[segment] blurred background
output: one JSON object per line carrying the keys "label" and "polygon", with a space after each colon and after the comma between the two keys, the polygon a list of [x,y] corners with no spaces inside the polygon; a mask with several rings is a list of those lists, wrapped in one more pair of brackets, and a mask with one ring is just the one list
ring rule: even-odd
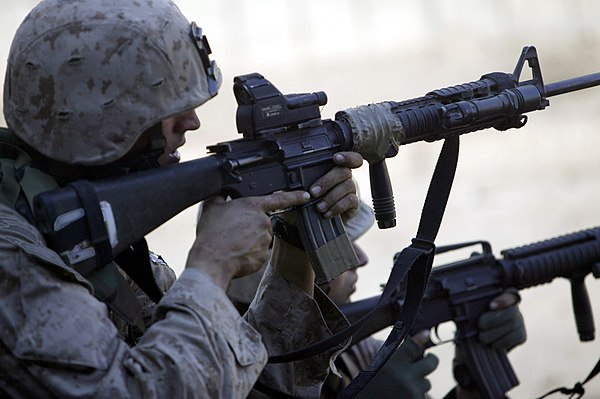
{"label": "blurred background", "polygon": [[[332,118],[337,110],[384,100],[403,100],[421,96],[430,90],[476,80],[483,74],[495,71],[512,72],[523,46],[536,45],[544,80],[548,83],[600,71],[600,3],[581,0],[480,1],[404,0],[261,0],[178,0],[178,4],[186,16],[204,28],[225,80],[220,95],[197,111],[203,124],[199,132],[188,133],[188,143],[182,151],[183,161],[205,156],[207,145],[238,138],[235,125],[236,104],[231,89],[234,76],[259,71],[283,93],[325,91],[330,101],[322,110],[323,118]],[[505,249],[600,225],[599,208],[600,139],[598,133],[600,87],[551,98],[547,110],[530,114],[527,126],[506,132],[488,130],[463,136],[457,173],[437,245],[484,239],[490,242],[496,255]],[[569,283],[561,278],[552,283],[522,291],[522,307],[529,339],[508,356],[522,383],[509,393],[514,398],[536,398],[551,389],[583,381],[600,356],[600,345],[596,342],[579,343],[572,312]],[[360,271],[355,300],[378,294],[389,273],[393,255],[409,244],[416,231],[421,208],[441,143],[417,143],[401,147],[399,154],[388,162],[396,198],[398,226],[385,232],[375,228],[359,241],[370,257],[370,265]],[[179,272],[183,269],[189,246],[193,240],[196,208],[192,207],[150,234],[149,245]],[[22,0],[4,4],[0,16],[2,69],[16,27],[37,1]],[[453,384],[451,373],[452,345],[446,344],[432,350],[442,359],[438,370],[431,376],[433,398],[442,397]],[[596,320],[600,318],[600,284],[589,275],[587,281]],[[364,198],[370,202],[367,166],[355,172]],[[600,398],[600,378],[586,384],[587,397]],[[439,256],[438,265],[467,256]]]}

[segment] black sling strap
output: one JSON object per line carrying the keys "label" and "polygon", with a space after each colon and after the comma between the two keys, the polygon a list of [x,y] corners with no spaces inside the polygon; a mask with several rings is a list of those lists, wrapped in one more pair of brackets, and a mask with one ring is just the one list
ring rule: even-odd
{"label": "black sling strap", "polygon": [[139,287],[146,293],[151,300],[157,304],[164,295],[157,285],[153,275],[147,243],[145,239],[141,239],[115,258],[116,262]]}
{"label": "black sling strap", "polygon": [[80,180],[69,184],[76,192],[85,214],[91,243],[95,251],[95,260],[96,268],[100,268],[109,263],[113,260],[112,248],[110,244],[109,235],[107,231],[97,195],[92,185],[87,180]]}
{"label": "black sling strap", "polygon": [[[399,286],[404,278],[399,276],[407,273],[405,301],[400,316],[383,345],[367,368],[360,373],[337,397],[341,399],[354,398],[384,365],[405,338],[414,319],[418,314],[430,274],[435,252],[435,246],[434,242],[440,227],[451,189],[457,165],[459,149],[459,137],[457,136],[445,140],[433,174],[422,211],[417,234],[410,245],[402,251],[395,261],[390,278],[382,295],[377,307],[384,304],[399,294]],[[396,268],[401,272],[395,273]]]}

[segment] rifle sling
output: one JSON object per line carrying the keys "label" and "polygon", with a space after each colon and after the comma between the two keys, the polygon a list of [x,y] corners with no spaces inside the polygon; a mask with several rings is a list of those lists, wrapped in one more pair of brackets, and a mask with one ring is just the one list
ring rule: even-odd
{"label": "rifle sling", "polygon": [[[387,361],[406,336],[414,319],[418,313],[430,274],[435,252],[434,241],[439,230],[453,181],[458,159],[459,136],[446,138],[430,183],[416,236],[410,245],[403,250],[395,261],[387,283],[376,307],[365,316],[347,328],[324,340],[296,351],[285,354],[269,356],[269,363],[289,362],[310,357],[346,340],[361,328],[380,307],[384,306],[401,294],[399,286],[406,279],[406,292],[405,301],[398,319],[384,344],[366,369],[361,372],[337,397],[342,399],[353,398],[375,375]],[[258,382],[254,387],[261,392],[267,389],[272,394],[274,389]],[[293,397],[285,393],[284,397]]]}
{"label": "rifle sling", "polygon": [[163,295],[154,278],[146,239],[142,239],[131,245],[126,251],[115,257],[115,261],[138,286],[153,302],[158,303]]}
{"label": "rifle sling", "polygon": [[96,268],[100,268],[109,263],[113,260],[112,248],[100,206],[97,194],[91,183],[86,180],[80,180],[69,184],[76,192],[86,217],[87,227],[89,232],[90,242],[94,249],[96,254],[95,258]]}
{"label": "rifle sling", "polygon": [[[343,399],[355,397],[379,371],[406,337],[414,319],[418,314],[431,271],[435,252],[435,239],[439,230],[452,185],[457,165],[459,149],[459,135],[445,140],[432,177],[421,215],[417,235],[409,246],[402,251],[394,263],[390,279],[391,281],[395,270],[398,266],[402,270],[407,268],[408,276],[405,300],[401,313],[387,339],[367,368],[360,373],[337,397]],[[393,279],[391,288],[386,285],[381,299],[386,299],[387,294],[391,297],[398,294],[399,285],[403,280]],[[382,303],[380,299],[378,306]]]}

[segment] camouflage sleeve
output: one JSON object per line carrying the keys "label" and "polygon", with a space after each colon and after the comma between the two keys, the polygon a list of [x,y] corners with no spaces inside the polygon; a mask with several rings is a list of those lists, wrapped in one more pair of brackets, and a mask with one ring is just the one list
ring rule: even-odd
{"label": "camouflage sleeve", "polygon": [[[299,349],[329,337],[334,333],[348,326],[348,322],[326,295],[315,286],[315,298],[307,295],[293,284],[289,283],[268,264],[254,300],[244,317],[259,331],[270,355],[283,354]],[[345,347],[346,343],[335,346],[325,353],[292,363],[268,364],[259,379],[265,384],[293,395],[305,398],[318,398],[323,383],[335,358]]]}
{"label": "camouflage sleeve", "polygon": [[[155,282],[162,293],[165,294],[169,290],[176,280],[176,275],[173,269],[170,268],[160,255],[150,252],[149,255],[151,268]],[[142,305],[141,315],[144,326],[147,328],[152,324],[156,304],[148,297],[146,293],[133,282],[125,273],[124,275],[136,294],[138,302]],[[144,332],[138,329],[137,326],[131,326],[117,315],[110,311],[111,319],[118,329],[121,337],[127,337],[135,343],[139,341]]]}
{"label": "camouflage sleeve", "polygon": [[81,276],[65,265],[56,254],[44,246],[38,232],[15,213],[0,205],[0,330],[0,397],[58,397],[62,398],[85,397],[104,398],[127,397],[162,398],[174,397],[201,398],[216,397],[245,398],[266,362],[266,352],[257,332],[240,317],[223,292],[201,271],[185,270],[156,308],[156,321],[133,349],[119,338],[115,327],[108,317],[106,306],[91,295],[91,288]]}

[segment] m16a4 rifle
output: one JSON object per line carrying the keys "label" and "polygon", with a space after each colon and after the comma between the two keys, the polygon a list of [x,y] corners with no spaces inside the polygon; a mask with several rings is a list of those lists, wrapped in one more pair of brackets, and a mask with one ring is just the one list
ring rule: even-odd
{"label": "m16a4 rifle", "polygon": [[[333,155],[340,151],[355,150],[369,162],[374,209],[380,229],[395,226],[394,199],[384,158],[395,156],[400,145],[421,141],[435,141],[491,127],[500,130],[523,127],[527,119],[526,113],[543,109],[548,106],[548,97],[578,90],[600,84],[600,73],[544,85],[535,47],[525,47],[512,74],[497,72],[484,75],[476,81],[429,92],[424,97],[398,102],[391,101],[363,106],[338,112],[334,120],[321,118],[320,107],[328,101],[324,92],[284,95],[264,77],[256,73],[234,78],[234,93],[238,104],[237,126],[244,138],[220,143],[208,148],[213,155],[167,167],[132,173],[119,177],[85,183],[92,200],[82,201],[74,188],[70,185],[40,194],[34,200],[34,213],[37,225],[45,236],[49,245],[73,266],[88,268],[104,264],[184,209],[215,195],[238,197],[264,195],[281,190],[305,190],[334,166]],[[328,281],[357,264],[357,260],[340,218],[324,219],[315,209],[315,201],[294,210],[299,217],[299,228],[304,248],[310,257],[319,283]],[[531,68],[533,79],[522,82],[518,79],[526,62]],[[104,223],[90,222],[90,214],[102,216]]]}

